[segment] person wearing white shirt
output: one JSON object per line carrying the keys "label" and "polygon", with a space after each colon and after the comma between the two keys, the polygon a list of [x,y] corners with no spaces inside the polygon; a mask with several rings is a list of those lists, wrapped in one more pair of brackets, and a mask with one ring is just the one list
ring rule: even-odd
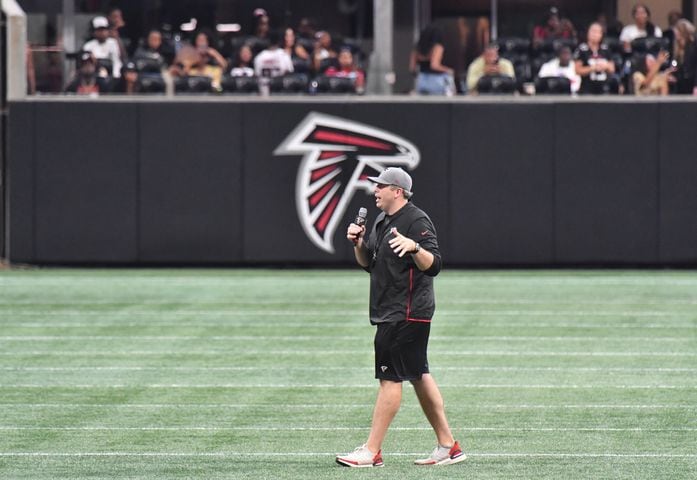
{"label": "person wearing white shirt", "polygon": [[581,78],[576,72],[575,65],[572,59],[572,53],[570,47],[566,46],[562,46],[559,51],[558,57],[549,61],[542,65],[538,75],[540,78],[555,77],[565,77],[569,79],[571,83],[571,93],[577,93],[581,84]]}
{"label": "person wearing white shirt", "polygon": [[254,70],[257,77],[273,77],[282,76],[288,73],[292,73],[294,69],[292,61],[290,57],[280,46],[278,33],[274,31],[268,34],[269,46],[264,50],[258,54],[254,60]]}
{"label": "person wearing white shirt", "polygon": [[632,8],[632,14],[635,23],[624,27],[621,32],[620,36],[620,40],[626,52],[631,52],[631,42],[637,38],[648,37],[662,37],[662,33],[661,29],[650,21],[650,11],[646,5],[638,4]]}
{"label": "person wearing white shirt", "polygon": [[97,60],[104,59],[110,60],[112,64],[112,77],[119,78],[121,74],[122,62],[120,48],[117,40],[111,37],[109,33],[109,23],[105,16],[97,16],[92,21],[92,27],[94,31],[94,38],[83,45],[83,51],[91,52]]}

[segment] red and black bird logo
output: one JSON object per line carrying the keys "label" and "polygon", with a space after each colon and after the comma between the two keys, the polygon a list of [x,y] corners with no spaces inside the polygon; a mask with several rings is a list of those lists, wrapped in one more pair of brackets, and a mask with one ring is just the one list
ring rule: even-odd
{"label": "red and black bird logo", "polygon": [[296,205],[300,220],[307,235],[316,246],[330,253],[334,253],[332,241],[335,230],[355,192],[361,188],[369,195],[373,193],[373,183],[367,180],[367,176],[376,176],[389,166],[402,166],[412,171],[420,161],[419,151],[412,143],[399,136],[372,126],[312,111],[275,150],[273,155],[304,155],[298,171],[296,183]]}

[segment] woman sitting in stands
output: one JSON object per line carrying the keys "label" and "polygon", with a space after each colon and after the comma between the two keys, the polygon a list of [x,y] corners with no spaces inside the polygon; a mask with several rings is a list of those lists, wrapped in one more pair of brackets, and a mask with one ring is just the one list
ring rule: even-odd
{"label": "woman sitting in stands", "polygon": [[665,51],[661,51],[656,58],[650,54],[643,56],[640,60],[638,64],[637,70],[633,73],[632,78],[635,94],[640,96],[655,95],[669,95],[669,83],[671,79],[670,75],[675,71],[672,67],[661,72],[661,66],[669,60],[669,54]]}
{"label": "woman sitting in stands", "polygon": [[253,56],[252,48],[247,44],[243,44],[238,51],[232,68],[229,74],[234,77],[253,77],[255,73],[252,62]]}
{"label": "woman sitting in stands", "polygon": [[603,38],[603,30],[601,25],[597,22],[591,24],[588,29],[586,43],[582,43],[578,48],[575,54],[575,68],[576,72],[581,78],[580,94],[599,94],[616,92],[619,82],[615,74],[615,65],[611,58],[611,54],[607,46],[602,42]]}
{"label": "woman sitting in stands", "polygon": [[681,94],[693,94],[697,95],[697,47],[695,31],[695,26],[689,21],[685,19],[678,19],[673,30],[675,36],[673,53],[674,65],[676,69],[675,75],[677,83],[676,88],[676,93]]}
{"label": "woman sitting in stands", "polygon": [[286,52],[293,62],[295,72],[305,72],[309,70],[311,65],[310,55],[304,47],[297,42],[296,36],[294,30],[289,27],[284,29],[283,39],[281,43],[282,49]]}
{"label": "woman sitting in stands", "polygon": [[332,66],[325,71],[325,75],[329,76],[354,79],[356,89],[356,93],[361,93],[364,91],[365,83],[365,73],[354,64],[353,55],[350,48],[346,47],[341,49],[338,58],[339,68]]}
{"label": "woman sitting in stands", "polygon": [[426,95],[453,95],[455,91],[452,68],[446,66],[442,63],[444,51],[441,32],[434,26],[430,25],[422,30],[418,41],[411,52],[409,68],[412,73],[417,74],[416,81],[416,93]]}
{"label": "woman sitting in stands", "polygon": [[625,52],[631,52],[631,44],[635,39],[645,37],[662,37],[662,33],[661,29],[650,21],[650,11],[646,5],[638,4],[632,8],[632,16],[635,23],[626,26],[621,30],[620,38]]}

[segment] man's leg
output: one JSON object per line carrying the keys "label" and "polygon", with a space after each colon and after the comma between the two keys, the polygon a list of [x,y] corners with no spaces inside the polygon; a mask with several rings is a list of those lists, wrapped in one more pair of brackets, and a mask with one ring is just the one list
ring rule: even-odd
{"label": "man's leg", "polygon": [[375,405],[369,437],[366,443],[367,448],[372,452],[376,453],[381,450],[381,446],[386,435],[388,428],[398,411],[401,403],[402,389],[402,383],[386,380],[380,380],[380,385]]}
{"label": "man's leg", "polygon": [[443,398],[433,377],[429,374],[423,374],[421,379],[412,381],[416,393],[422,408],[436,435],[438,444],[442,446],[452,446],[455,441],[451,431],[449,427],[445,413]]}

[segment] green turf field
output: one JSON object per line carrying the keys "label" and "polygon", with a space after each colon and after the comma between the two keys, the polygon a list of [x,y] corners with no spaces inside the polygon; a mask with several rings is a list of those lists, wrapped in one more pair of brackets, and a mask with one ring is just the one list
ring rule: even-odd
{"label": "green turf field", "polygon": [[173,270],[32,270],[0,272],[0,479],[92,478],[383,479],[477,478],[556,479],[602,478],[663,479],[697,478],[697,272],[445,272],[436,279],[437,310],[431,332],[430,355],[432,372],[442,388],[451,424],[469,459],[451,467],[415,467],[410,462],[433,449],[434,440],[410,387],[405,385],[403,406],[384,445],[385,468],[352,470],[335,465],[333,455],[350,451],[366,438],[376,387],[372,372],[372,328],[367,321],[368,276],[361,271]]}

